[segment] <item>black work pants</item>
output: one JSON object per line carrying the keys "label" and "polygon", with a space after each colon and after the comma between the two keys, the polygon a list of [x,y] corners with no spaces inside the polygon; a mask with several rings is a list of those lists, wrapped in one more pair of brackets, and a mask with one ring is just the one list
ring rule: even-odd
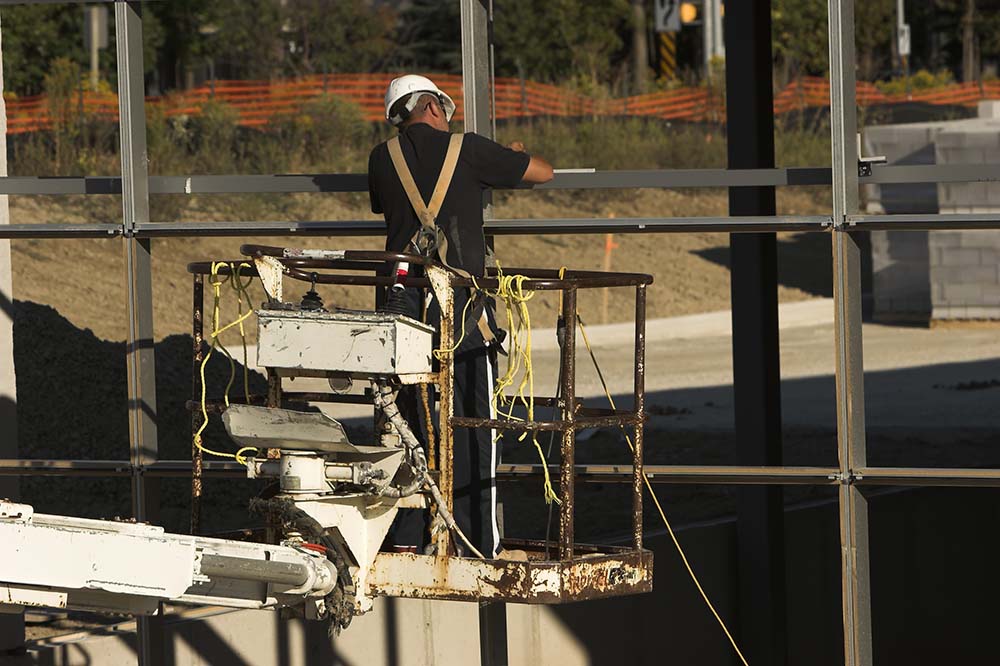
{"label": "black work pants", "polygon": [[[454,515],[457,525],[475,547],[486,557],[495,557],[500,549],[497,510],[496,469],[500,459],[500,444],[495,431],[488,429],[454,428],[453,433],[453,463]],[[492,396],[497,376],[496,344],[486,345],[473,317],[467,314],[465,334],[454,358],[453,404],[455,416],[494,418]],[[417,546],[423,549],[428,543],[429,516],[427,511],[402,509],[386,538],[386,546]],[[400,411],[425,446],[426,420],[416,387],[403,387],[396,400]],[[458,289],[455,306],[456,315],[455,334],[458,338],[462,332],[461,314],[468,294]],[[432,322],[437,321],[436,307],[432,307],[427,318]]]}
{"label": "black work pants", "polygon": [[[455,428],[453,465],[454,475],[454,516],[459,527],[477,549],[487,557],[495,557],[501,548],[497,510],[496,470],[500,459],[500,444],[495,430],[479,428]],[[492,396],[497,375],[496,353],[489,347],[458,354],[455,359],[454,393],[454,416],[496,418],[492,407]]]}

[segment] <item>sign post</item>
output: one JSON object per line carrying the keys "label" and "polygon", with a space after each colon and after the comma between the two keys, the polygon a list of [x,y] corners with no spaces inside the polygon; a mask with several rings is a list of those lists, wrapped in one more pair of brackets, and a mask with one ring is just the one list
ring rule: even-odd
{"label": "sign post", "polygon": [[654,22],[657,39],[657,70],[660,78],[664,80],[674,80],[677,75],[677,33],[681,30],[680,0],[654,0]]}

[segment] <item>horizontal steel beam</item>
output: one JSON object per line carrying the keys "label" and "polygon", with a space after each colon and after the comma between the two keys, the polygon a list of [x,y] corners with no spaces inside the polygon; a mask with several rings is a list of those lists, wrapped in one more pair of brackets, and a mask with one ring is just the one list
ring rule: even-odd
{"label": "horizontal steel beam", "polygon": [[[725,484],[834,485],[838,483],[839,470],[835,468],[815,467],[718,466],[650,465],[643,465],[643,470],[651,483],[690,484]],[[578,464],[576,468],[576,478],[582,481],[632,483],[632,465]],[[542,475],[542,464],[502,464],[498,468],[498,477],[512,480],[538,477]],[[550,474],[558,473],[559,465],[549,465]]]}
{"label": "horizontal steel beam", "polygon": [[847,223],[848,227],[866,231],[875,230],[949,230],[972,229],[1000,229],[1000,213],[981,213],[979,214],[915,214],[875,215],[855,215],[847,216]]}
{"label": "horizontal steel beam", "polygon": [[[572,189],[699,188],[715,188],[761,186],[819,186],[831,184],[831,170],[827,167],[787,167],[768,169],[668,169],[558,172],[551,182],[541,185],[521,185],[517,189],[553,190]],[[368,192],[367,174],[231,174],[226,175],[154,176],[150,180],[150,194],[223,194]],[[872,175],[861,179],[866,184],[980,182],[1000,182],[1000,165],[961,164],[953,165],[874,165]],[[25,195],[105,195],[121,193],[121,178],[117,176],[49,177],[8,176],[0,179],[0,194]]]}
{"label": "horizontal steel beam", "polygon": [[[609,218],[496,219],[485,222],[485,231],[490,235],[610,233],[651,233],[790,231],[823,231],[833,223],[829,216],[758,216],[747,217]],[[142,237],[198,236],[241,236],[312,235],[335,236],[379,236],[385,234],[385,224],[380,220],[343,220],[333,221],[200,222],[149,223],[136,226],[136,235]]]}
{"label": "horizontal steel beam", "polygon": [[40,239],[79,238],[115,238],[124,235],[123,226],[119,224],[102,224],[98,223],[90,224],[38,223],[30,224],[14,224],[0,225],[0,239]]}
{"label": "horizontal steel beam", "polygon": [[[841,483],[839,468],[796,466],[645,465],[644,470],[652,483],[677,484],[696,484],[835,485]],[[855,471],[852,483],[869,486],[930,486],[937,487],[970,486],[1000,487],[1000,469],[958,468],[915,468],[869,467]],[[131,474],[132,464],[125,460],[0,459],[0,476],[52,476],[81,477],[85,476],[126,477]],[[576,475],[581,481],[631,483],[632,467],[628,464],[577,464]],[[161,460],[141,467],[143,475],[161,477],[190,477],[192,462],[185,460]],[[499,464],[498,475],[505,480],[536,478],[542,476],[542,466],[538,464]],[[234,461],[208,460],[204,462],[204,474],[213,476],[246,477],[246,467]],[[558,465],[550,465],[550,473],[558,472]]]}
{"label": "horizontal steel beam", "polygon": [[933,165],[873,165],[871,176],[859,178],[862,184],[893,184],[926,183],[983,182],[993,182],[1000,181],[1000,165],[994,164],[937,164]]}
{"label": "horizontal steel beam", "polygon": [[907,468],[885,467],[868,467],[854,471],[854,483],[861,485],[884,486],[980,487],[1000,487],[1000,469],[956,468]]}

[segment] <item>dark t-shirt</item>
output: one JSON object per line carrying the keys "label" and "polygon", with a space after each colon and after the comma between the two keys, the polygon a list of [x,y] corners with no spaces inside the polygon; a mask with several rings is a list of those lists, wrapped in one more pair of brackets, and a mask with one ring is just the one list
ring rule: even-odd
{"label": "dark t-shirt", "polygon": [[[477,276],[483,275],[486,254],[482,210],[484,189],[514,187],[521,181],[530,160],[529,154],[513,151],[473,132],[465,135],[458,163],[449,189],[436,221],[444,231],[449,241],[447,263]],[[386,251],[403,252],[421,225],[396,174],[386,143],[381,143],[372,150],[369,160],[369,186],[372,212],[384,214],[387,224]],[[423,200],[427,203],[431,197],[447,152],[450,135],[421,122],[404,129],[400,134],[401,149]]]}

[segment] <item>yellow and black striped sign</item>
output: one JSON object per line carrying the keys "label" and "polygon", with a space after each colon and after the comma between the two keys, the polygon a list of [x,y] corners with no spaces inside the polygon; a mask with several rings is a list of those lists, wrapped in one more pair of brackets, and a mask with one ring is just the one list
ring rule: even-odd
{"label": "yellow and black striped sign", "polygon": [[666,80],[672,80],[676,78],[677,72],[677,53],[676,32],[659,32],[657,35],[657,42],[658,64],[657,69],[659,77]]}

